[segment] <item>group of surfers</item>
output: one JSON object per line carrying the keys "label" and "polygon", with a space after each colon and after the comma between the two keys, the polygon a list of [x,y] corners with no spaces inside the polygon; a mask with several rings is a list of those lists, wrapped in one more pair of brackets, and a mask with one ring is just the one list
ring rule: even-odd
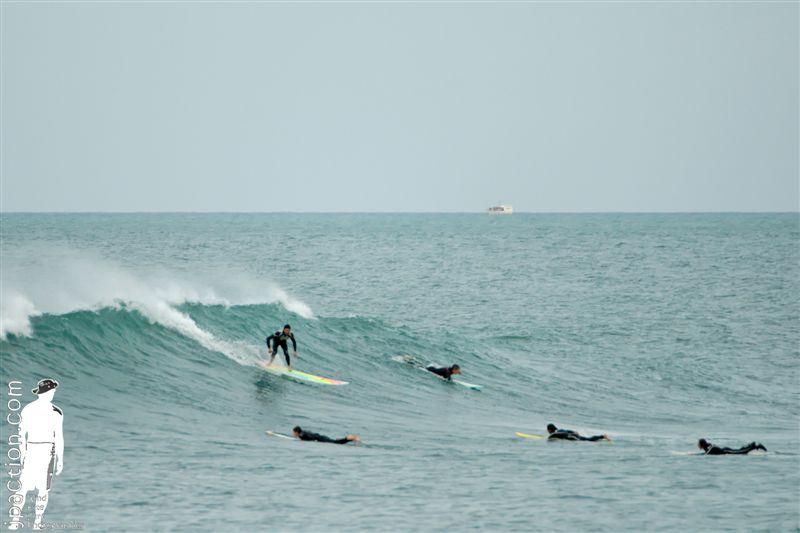
{"label": "group of surfers", "polygon": [[[292,343],[294,357],[297,358],[297,343],[290,325],[286,324],[283,328],[266,338],[267,349],[270,356],[269,366],[273,363],[280,347],[282,349],[286,363],[287,368],[291,369],[291,362],[288,350],[288,341]],[[697,446],[707,455],[745,455],[755,450],[768,451],[761,443],[753,442],[739,448],[733,448],[717,446],[702,438],[698,440]],[[576,431],[560,428],[551,423],[547,425],[548,440],[583,441],[593,442],[610,440],[607,434],[588,436],[581,435]],[[335,439],[316,433],[303,430],[299,425],[293,428],[293,436],[299,440],[341,444],[352,442],[360,442],[360,436],[351,434],[339,439]],[[424,366],[424,369],[446,380],[451,380],[452,376],[462,374],[459,365],[455,364],[447,367]]]}

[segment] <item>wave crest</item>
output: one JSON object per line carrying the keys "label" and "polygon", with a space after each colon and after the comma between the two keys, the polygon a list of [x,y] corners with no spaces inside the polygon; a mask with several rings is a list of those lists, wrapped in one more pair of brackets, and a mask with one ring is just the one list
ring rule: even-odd
{"label": "wave crest", "polygon": [[32,327],[29,318],[42,314],[35,308],[34,304],[23,295],[11,290],[3,290],[0,296],[0,339],[5,339],[9,333],[20,336],[28,336],[32,335]]}
{"label": "wave crest", "polygon": [[31,318],[43,314],[64,314],[77,311],[96,310],[107,307],[119,308],[123,306],[136,310],[153,322],[168,327],[194,339],[207,348],[223,353],[239,361],[239,350],[234,345],[215,338],[213,334],[200,328],[191,317],[175,307],[185,303],[228,306],[278,303],[291,312],[306,318],[315,318],[311,308],[271,282],[256,281],[244,274],[237,272],[210,281],[189,280],[187,276],[179,276],[169,273],[139,274],[107,260],[69,251],[48,249],[5,257],[0,302],[0,339],[6,339],[8,334],[23,336],[34,335]]}

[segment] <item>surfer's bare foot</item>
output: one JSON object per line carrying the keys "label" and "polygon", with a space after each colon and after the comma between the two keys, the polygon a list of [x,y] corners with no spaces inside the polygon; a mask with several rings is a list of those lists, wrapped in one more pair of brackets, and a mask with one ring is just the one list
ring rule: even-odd
{"label": "surfer's bare foot", "polygon": [[608,434],[603,434],[603,438],[607,441],[611,441],[610,436],[609,438]]}
{"label": "surfer's bare foot", "polygon": [[349,441],[354,442],[360,442],[361,440],[359,436],[357,435],[348,435],[347,438]]}

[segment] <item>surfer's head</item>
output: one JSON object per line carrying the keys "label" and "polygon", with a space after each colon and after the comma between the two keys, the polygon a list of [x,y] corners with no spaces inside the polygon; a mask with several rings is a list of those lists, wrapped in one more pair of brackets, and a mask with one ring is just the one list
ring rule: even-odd
{"label": "surfer's head", "polygon": [[289,324],[286,324],[285,326],[284,324],[283,331],[286,335],[287,334],[291,332],[291,327]]}
{"label": "surfer's head", "polygon": [[551,434],[557,431],[557,427],[553,424],[551,423],[547,425],[547,432]]}
{"label": "surfer's head", "polygon": [[459,365],[455,364],[450,367],[451,374],[455,375],[460,374],[461,374],[461,371]]}
{"label": "surfer's head", "polygon": [[302,432],[302,430],[300,426],[295,426],[293,429],[293,433],[295,437],[295,438],[299,438],[299,437]]}
{"label": "surfer's head", "polygon": [[710,443],[704,439],[700,438],[698,442],[698,448],[702,449],[706,452],[710,446]]}

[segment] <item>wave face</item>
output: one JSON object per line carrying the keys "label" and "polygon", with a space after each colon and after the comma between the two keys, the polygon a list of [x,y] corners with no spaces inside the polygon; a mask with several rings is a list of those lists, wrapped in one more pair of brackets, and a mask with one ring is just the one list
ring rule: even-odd
{"label": "wave face", "polygon": [[[55,402],[65,411],[65,466],[53,489],[47,520],[84,522],[89,530],[178,530],[457,529],[523,530],[533,523],[545,530],[570,528],[647,529],[793,528],[798,524],[800,380],[800,234],[797,215],[653,215],[515,216],[500,219],[463,215],[2,215],[2,380],[20,380],[28,391],[43,376],[59,380]],[[317,387],[266,374],[254,364],[264,357],[264,337],[289,321],[299,343],[297,368],[351,382],[345,387]],[[672,454],[691,450],[700,436],[729,445],[759,440],[780,454],[726,461]],[[587,433],[609,432],[616,442],[609,446],[549,444],[514,439],[514,431],[541,433],[548,421]],[[296,425],[331,435],[360,433],[366,444],[346,448],[267,439],[266,428],[286,432]],[[485,386],[481,393],[450,385],[393,359],[405,353],[436,364],[460,363],[466,380]]]}

